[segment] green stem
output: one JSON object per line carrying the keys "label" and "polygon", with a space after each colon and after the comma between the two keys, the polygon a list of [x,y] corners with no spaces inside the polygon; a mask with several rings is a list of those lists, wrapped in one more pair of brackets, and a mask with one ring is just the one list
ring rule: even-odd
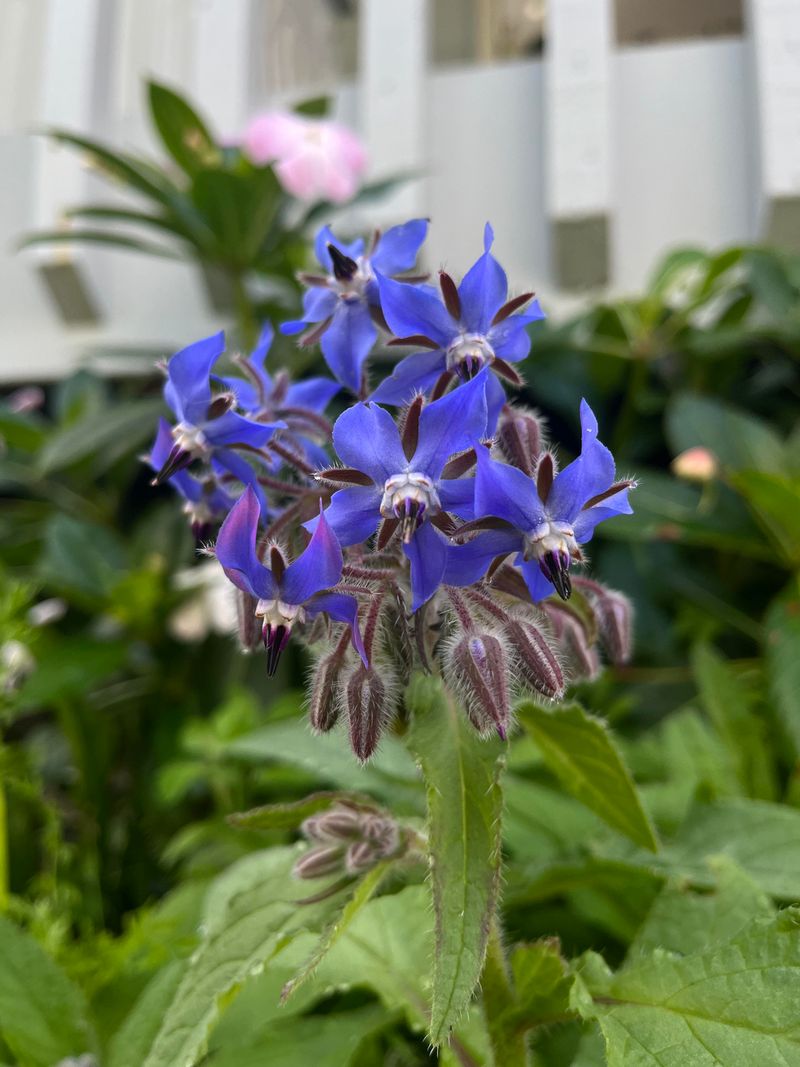
{"label": "green stem", "polygon": [[515,1003],[515,997],[504,951],[498,922],[495,918],[491,926],[481,984],[483,1006],[495,1067],[528,1067],[529,1062],[526,1033],[513,1025],[509,1026],[508,1021]]}
{"label": "green stem", "polygon": [[258,325],[253,306],[249,297],[242,272],[236,271],[232,276],[232,280],[239,338],[242,348],[246,351],[252,350],[255,346],[258,334]]}
{"label": "green stem", "polygon": [[7,808],[5,788],[0,776],[0,913],[5,912],[8,908],[10,897],[10,875],[7,818]]}

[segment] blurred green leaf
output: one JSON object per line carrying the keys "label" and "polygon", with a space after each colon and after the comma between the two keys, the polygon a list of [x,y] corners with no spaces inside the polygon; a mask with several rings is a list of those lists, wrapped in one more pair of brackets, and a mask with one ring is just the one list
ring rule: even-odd
{"label": "blurred green leaf", "polygon": [[791,744],[795,758],[800,754],[800,589],[795,581],[786,593],[772,603],[766,615],[765,666],[765,678],[778,715]]}
{"label": "blurred green leaf", "polygon": [[91,456],[95,459],[95,469],[102,471],[125,454],[129,454],[154,437],[157,418],[163,410],[163,402],[159,399],[143,399],[112,405],[108,409],[53,433],[38,456],[38,469],[45,474],[64,469]]}
{"label": "blurred green leaf", "polygon": [[736,470],[751,468],[756,470],[779,472],[785,464],[785,452],[782,440],[766,422],[718,400],[688,393],[676,395],[669,405],[667,415],[667,435],[675,454],[696,446],[708,448],[718,459],[723,466]]}
{"label": "blurred green leaf", "polygon": [[771,537],[778,555],[794,566],[800,565],[800,476],[791,478],[759,471],[743,470],[732,475],[732,483],[749,504]]}
{"label": "blurred green leaf", "polygon": [[104,527],[55,513],[47,524],[44,552],[39,567],[40,576],[57,590],[67,591],[92,600],[101,600],[108,596],[125,571],[126,562],[124,545],[115,533]]}
{"label": "blurred green leaf", "polygon": [[549,940],[516,946],[510,956],[509,962],[513,980],[515,1002],[507,1013],[494,1023],[511,1031],[525,1030],[562,1021],[570,1009],[569,996],[573,980],[568,973],[557,942]]}
{"label": "blurred green leaf", "polygon": [[576,704],[548,711],[530,701],[525,701],[517,709],[519,720],[535,741],[549,767],[558,778],[563,787],[608,824],[641,846],[657,851],[658,843],[654,829],[637,793],[636,786],[605,724],[589,715]]}
{"label": "blurred green leaf", "polygon": [[128,647],[124,641],[103,641],[82,636],[54,636],[41,640],[37,646],[37,666],[14,696],[14,704],[19,710],[45,708],[65,699],[78,698],[85,700],[86,694],[101,682],[118,673],[128,661]]}
{"label": "blurred green leaf", "polygon": [[777,250],[764,248],[748,249],[744,257],[744,262],[749,274],[750,283],[761,303],[778,319],[790,316],[797,311],[798,297],[798,289],[792,282],[786,268],[784,258]]}
{"label": "blurred green leaf", "polygon": [[228,820],[234,827],[251,830],[295,829],[308,817],[320,811],[325,810],[340,800],[348,801],[363,802],[369,798],[355,794],[338,791],[324,791],[312,794],[298,801],[265,805],[245,812],[235,813],[228,816]]}
{"label": "blurred green leaf", "polygon": [[418,674],[412,679],[405,700],[414,718],[409,744],[423,772],[427,787],[428,835],[436,932],[436,947],[433,972],[433,996],[429,1033],[432,1045],[442,1044],[452,1026],[466,1009],[481,975],[489,929],[497,903],[500,874],[502,791],[498,782],[503,765],[498,745],[479,738],[467,718],[438,679]]}
{"label": "blurred green leaf", "polygon": [[17,927],[7,918],[0,916],[0,1033],[7,1046],[25,1067],[50,1067],[71,1056],[78,1056],[95,1050],[96,1042],[82,994],[32,937]]}
{"label": "blurred green leaf", "polygon": [[148,95],[151,117],[165,147],[177,164],[190,175],[194,174],[198,169],[220,159],[219,151],[204,122],[185,99],[167,86],[151,81],[148,85]]}
{"label": "blurred green leaf", "polygon": [[193,201],[217,239],[219,255],[229,266],[243,268],[249,266],[257,255],[277,214],[283,195],[277,179],[270,168],[253,169],[244,174],[206,168],[195,172],[191,192]]}
{"label": "blurred green leaf", "polygon": [[135,1003],[111,1042],[108,1055],[108,1067],[141,1067],[162,1023],[165,1012],[172,1001],[183,978],[187,965],[185,960],[173,960],[155,974]]}
{"label": "blurred green leaf", "polygon": [[293,110],[298,114],[310,117],[319,118],[323,118],[329,115],[331,104],[331,98],[327,95],[321,95],[316,97],[306,99],[299,103],[293,106]]}
{"label": "blurred green leaf", "polygon": [[109,231],[72,228],[67,230],[40,231],[22,236],[17,244],[20,249],[40,244],[80,244],[84,243],[106,245],[121,249],[174,260],[182,258],[174,251],[165,246],[146,241],[141,238]]}

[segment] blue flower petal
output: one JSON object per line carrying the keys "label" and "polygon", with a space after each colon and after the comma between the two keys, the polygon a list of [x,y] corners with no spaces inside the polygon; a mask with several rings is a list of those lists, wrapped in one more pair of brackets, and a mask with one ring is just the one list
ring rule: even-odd
{"label": "blue flower petal", "polygon": [[391,275],[410,270],[415,266],[419,250],[427,235],[428,219],[419,218],[391,228],[382,235],[370,259],[373,268],[385,275]]}
{"label": "blue flower petal", "polygon": [[489,241],[485,252],[474,264],[463,279],[458,289],[462,313],[461,318],[463,326],[468,332],[486,334],[490,327],[493,317],[506,300],[508,288],[506,275],[500,264],[490,253],[491,241]]}
{"label": "blue flower petal", "polygon": [[554,586],[543,573],[537,561],[526,561],[518,560],[520,568],[533,601],[537,603],[554,593]]}
{"label": "blue flower petal", "polygon": [[577,542],[581,544],[588,542],[592,537],[597,524],[621,514],[633,514],[633,509],[628,498],[629,489],[623,489],[611,497],[606,499],[602,503],[581,511],[572,524]]}
{"label": "blue flower petal", "polygon": [[460,518],[467,520],[474,518],[474,497],[475,481],[474,477],[455,479],[447,479],[439,481],[437,488],[442,510],[456,515]]}
{"label": "blue flower petal", "polygon": [[251,487],[259,502],[262,520],[267,521],[270,515],[270,511],[263,488],[259,483],[257,471],[246,460],[231,449],[218,449],[215,453],[211,466],[216,470],[228,471],[236,477],[243,485]]}
{"label": "blue flower petal", "polygon": [[216,556],[230,581],[238,588],[258,598],[273,599],[277,592],[271,572],[259,561],[256,551],[256,543],[260,512],[259,502],[252,488],[248,487],[233,507],[221,527],[216,544]]}
{"label": "blue flower petal", "polygon": [[507,399],[504,386],[497,376],[490,373],[487,378],[486,390],[487,408],[487,427],[485,437],[493,436],[496,430],[498,420],[501,412],[506,403]]}
{"label": "blue flower petal", "polygon": [[324,612],[337,621],[343,622],[350,626],[352,644],[367,668],[369,664],[363,643],[358,622],[358,601],[353,597],[345,594],[327,593],[321,593],[312,598],[307,607],[310,616]]}
{"label": "blue flower petal", "polygon": [[340,390],[341,386],[338,382],[322,377],[314,377],[292,384],[287,388],[285,406],[299,408],[304,408],[317,413],[323,412],[333,398]]}
{"label": "blue flower petal", "polygon": [[[376,489],[368,487],[349,487],[334,492],[329,505],[325,510],[325,516],[340,544],[344,547],[365,541],[376,529],[380,520],[380,507],[381,493]],[[314,530],[319,521],[317,517],[303,524],[306,529]]]}
{"label": "blue flower petal", "polygon": [[480,534],[465,545],[450,546],[443,583],[456,586],[469,586],[484,576],[490,564],[496,557],[521,551],[523,540],[521,533],[510,530],[491,530]]}
{"label": "blue flower petal", "polygon": [[168,380],[165,386],[165,398],[179,420],[196,426],[204,421],[211,398],[211,391],[209,379],[211,368],[225,350],[224,332],[220,332],[188,346],[172,356],[167,365]]}
{"label": "blue flower petal", "polygon": [[397,364],[391,376],[385,378],[371,396],[371,400],[381,403],[396,405],[407,404],[417,392],[425,393],[433,386],[445,368],[445,354],[442,349],[415,353],[406,357]]}
{"label": "blue flower petal", "polygon": [[445,349],[459,332],[459,328],[434,290],[430,288],[399,282],[378,273],[377,277],[382,311],[389,327],[396,336],[424,335],[430,338]]}
{"label": "blue flower petal", "polygon": [[239,415],[233,411],[228,411],[218,418],[202,424],[203,433],[210,444],[217,447],[244,444],[259,448],[267,442],[277,430],[285,427],[284,422],[268,423],[258,423]]}
{"label": "blue flower petal", "polygon": [[303,604],[317,593],[335,586],[340,579],[343,561],[341,547],[321,508],[319,520],[309,543],[299,557],[290,564],[279,584],[280,588],[279,597],[285,603],[295,605]]}
{"label": "blue flower petal", "polygon": [[406,470],[409,466],[403,451],[398,429],[390,414],[384,409],[373,403],[359,403],[344,412],[336,421],[333,431],[333,444],[339,458],[344,464],[366,473],[382,488],[385,481],[393,475]]}
{"label": "blue flower petal", "polygon": [[339,300],[330,325],[322,336],[321,347],[324,358],[336,378],[355,393],[359,393],[362,377],[362,367],[378,336],[378,332],[371,318],[367,305],[361,301],[349,301]]}
{"label": "blue flower petal", "polygon": [[443,397],[425,406],[420,416],[419,429],[419,444],[410,465],[411,469],[426,474],[434,480],[438,479],[447,460],[455,453],[470,447],[475,441],[485,435],[487,422],[486,387],[487,370],[484,370],[469,382],[454,389]]}
{"label": "blue flower petal", "polygon": [[417,530],[409,543],[403,546],[404,552],[410,563],[411,573],[412,611],[416,611],[435,593],[442,581],[447,561],[448,545],[443,536],[428,522],[424,522]]}
{"label": "blue flower petal", "polygon": [[582,399],[580,407],[582,446],[580,456],[556,475],[547,503],[548,514],[554,519],[571,522],[576,519],[587,500],[609,488],[613,484],[615,467],[612,453],[599,441],[597,420],[586,401]]}
{"label": "blue flower petal", "polygon": [[515,467],[491,460],[488,449],[479,444],[476,449],[478,463],[475,484],[475,514],[477,518],[492,516],[508,521],[517,529],[526,533],[535,528],[544,518],[544,508],[539,499],[533,480]]}

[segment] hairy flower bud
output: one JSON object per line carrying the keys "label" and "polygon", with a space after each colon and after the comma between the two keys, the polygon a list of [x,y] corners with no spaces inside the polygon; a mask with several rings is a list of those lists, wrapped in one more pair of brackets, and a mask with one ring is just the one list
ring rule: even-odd
{"label": "hairy flower bud", "polygon": [[344,851],[342,845],[330,845],[313,848],[299,857],[294,866],[293,871],[296,877],[309,880],[324,877],[342,870]]}
{"label": "hairy flower bud", "polygon": [[255,612],[258,600],[250,594],[237,588],[235,591],[239,640],[242,651],[249,652],[255,649],[260,644],[262,628],[260,620],[256,616]]}
{"label": "hairy flower bud", "polygon": [[445,676],[449,684],[462,698],[471,722],[483,736],[494,728],[502,739],[506,739],[510,717],[510,705],[508,679],[508,661],[500,639],[487,632],[462,632],[454,641],[445,656]]}
{"label": "hairy flower bud", "polygon": [[365,763],[375,751],[384,725],[388,719],[392,704],[392,675],[384,668],[380,672],[373,667],[366,668],[361,664],[357,664],[345,686],[346,702],[348,711],[350,740],[352,749],[359,760]]}
{"label": "hairy flower bud", "polygon": [[529,476],[533,476],[542,447],[542,428],[540,419],[533,413],[514,407],[508,407],[501,414],[498,425],[497,440],[502,453],[508,461]]}
{"label": "hairy flower bud", "polygon": [[379,858],[377,851],[371,843],[364,841],[358,841],[352,843],[348,848],[345,855],[345,870],[351,874],[360,874],[373,866]]}
{"label": "hairy flower bud", "polygon": [[574,612],[554,601],[547,601],[541,605],[551,624],[554,637],[567,658],[571,676],[574,680],[583,679],[593,680],[600,674],[600,660],[596,649],[593,645],[584,623]]}
{"label": "hairy flower bud", "polygon": [[313,730],[322,733],[330,731],[337,722],[340,711],[340,702],[338,692],[339,680],[344,663],[350,635],[346,632],[332,651],[318,661],[313,673],[310,691],[309,706],[310,723]]}
{"label": "hairy flower bud", "polygon": [[552,700],[559,700],[564,694],[564,677],[558,660],[543,633],[534,624],[511,617],[504,631],[510,647],[516,655],[516,666],[525,684],[536,692]]}
{"label": "hairy flower bud", "polygon": [[349,840],[360,836],[362,832],[362,818],[359,812],[340,806],[336,806],[326,811],[308,818],[301,824],[301,832],[312,841],[327,842]]}
{"label": "hairy flower bud", "polygon": [[632,630],[633,612],[630,600],[619,592],[604,589],[603,595],[598,595],[592,602],[599,628],[601,642],[611,662],[617,666],[629,662],[632,652]]}

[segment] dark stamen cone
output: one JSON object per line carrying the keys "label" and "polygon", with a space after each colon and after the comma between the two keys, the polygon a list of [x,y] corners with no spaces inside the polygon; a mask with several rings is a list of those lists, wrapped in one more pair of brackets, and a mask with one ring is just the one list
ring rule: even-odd
{"label": "dark stamen cone", "polygon": [[501,450],[510,463],[516,466],[529,476],[533,477],[542,444],[542,429],[539,419],[534,415],[526,411],[512,407],[506,407],[501,415],[498,427],[497,437]]}
{"label": "dark stamen cone", "polygon": [[531,623],[511,618],[505,630],[506,637],[517,658],[517,667],[525,683],[535,691],[552,700],[559,700],[564,694],[564,677],[557,658],[541,631]]}
{"label": "dark stamen cone", "polygon": [[343,253],[331,242],[327,246],[332,262],[334,275],[337,280],[344,281],[352,279],[358,270],[358,265],[354,260]]}
{"label": "dark stamen cone", "polygon": [[267,673],[271,678],[276,672],[280,658],[288,642],[292,630],[288,626],[266,624],[263,629],[264,642],[267,652]]}
{"label": "dark stamen cone", "polygon": [[482,736],[494,728],[502,739],[506,739],[510,717],[510,705],[508,681],[508,662],[501,643],[495,636],[487,633],[464,633],[455,643],[446,658],[445,675],[449,684],[462,697],[471,722]]}
{"label": "dark stamen cone", "polygon": [[565,553],[557,552],[547,552],[540,561],[539,566],[543,573],[552,583],[561,599],[566,601],[570,598],[572,589],[569,571],[569,558]]}
{"label": "dark stamen cone", "polygon": [[191,452],[187,451],[176,444],[171,450],[165,462],[160,469],[155,475],[151,482],[152,485],[158,485],[167,480],[175,474],[189,466],[193,458]]}

